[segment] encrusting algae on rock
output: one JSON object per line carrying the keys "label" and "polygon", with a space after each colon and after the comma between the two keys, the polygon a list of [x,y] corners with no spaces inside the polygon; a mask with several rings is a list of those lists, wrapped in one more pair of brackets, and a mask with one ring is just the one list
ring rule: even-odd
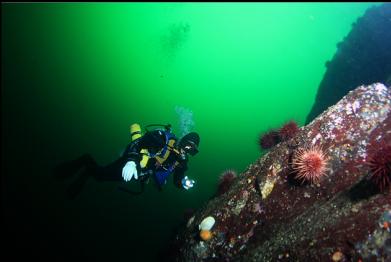
{"label": "encrusting algae on rock", "polygon": [[276,178],[277,172],[278,174],[281,170],[281,168],[279,164],[275,166],[274,165],[270,166],[269,171],[271,171],[267,173],[267,175],[265,183],[262,185],[260,185],[261,191],[262,199],[266,199],[272,191],[277,180]]}
{"label": "encrusting algae on rock", "polygon": [[[373,159],[369,165],[368,155],[373,155],[369,150],[369,145],[374,144],[378,141],[391,141],[391,91],[382,84],[357,87],[337,103],[319,116],[308,125],[301,128],[295,136],[278,144],[239,175],[236,181],[226,193],[213,199],[202,209],[195,214],[194,221],[218,221],[213,228],[213,232],[202,232],[201,242],[199,238],[201,227],[190,226],[185,227],[174,243],[176,252],[172,261],[276,261],[285,257],[292,261],[343,261],[346,257],[355,261],[364,261],[374,254],[379,260],[391,257],[386,251],[390,250],[391,234],[387,211],[391,210],[391,190],[382,183],[382,190],[371,181],[370,173],[380,173],[373,169]],[[317,145],[323,148],[327,165],[315,166],[325,174],[321,179],[315,179],[302,183],[294,176],[292,160],[296,151],[309,145]],[[213,213],[213,220],[208,218]]]}

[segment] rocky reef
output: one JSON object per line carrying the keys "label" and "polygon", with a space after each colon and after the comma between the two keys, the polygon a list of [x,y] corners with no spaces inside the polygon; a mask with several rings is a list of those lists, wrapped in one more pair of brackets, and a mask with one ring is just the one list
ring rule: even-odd
{"label": "rocky reef", "polygon": [[362,84],[366,85],[377,82],[384,83],[390,87],[391,83],[391,3],[385,3],[368,9],[362,17],[358,18],[356,22],[352,24],[352,29],[346,37],[341,42],[337,44],[337,51],[331,60],[326,62],[326,72],[319,86],[315,102],[307,118],[306,123],[310,122],[328,107],[333,105],[350,91]]}
{"label": "rocky reef", "polygon": [[[172,243],[166,258],[171,261],[391,261],[391,198],[389,160],[374,169],[371,159],[375,148],[387,155],[383,150],[391,145],[391,90],[382,84],[378,83],[366,86],[360,86],[351,91],[336,104],[330,107],[310,123],[300,128],[295,136],[276,145],[238,176],[234,183],[227,192],[212,199],[201,209],[196,212],[179,231]],[[319,179],[312,181],[297,180],[296,172],[292,165],[295,152],[315,145],[323,150],[325,167]],[[207,238],[201,238],[199,225],[206,217],[214,217],[215,223],[210,230],[212,235]],[[374,179],[375,174],[386,175],[380,179]]]}

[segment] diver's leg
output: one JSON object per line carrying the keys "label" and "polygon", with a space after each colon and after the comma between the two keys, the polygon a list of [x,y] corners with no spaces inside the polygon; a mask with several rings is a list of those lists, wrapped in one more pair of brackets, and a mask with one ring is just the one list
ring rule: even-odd
{"label": "diver's leg", "polygon": [[83,161],[85,168],[82,172],[81,171],[75,180],[71,184],[68,188],[67,193],[68,197],[73,199],[80,193],[89,177],[94,177],[98,181],[122,181],[122,169],[126,161],[122,158],[118,159],[112,163],[106,166],[102,167],[97,165],[95,161],[91,158],[87,158]]}
{"label": "diver's leg", "polygon": [[126,159],[121,157],[110,164],[106,166],[102,167],[94,168],[90,169],[89,172],[97,181],[121,181],[123,180],[122,175],[122,170],[124,166],[126,163]]}
{"label": "diver's leg", "polygon": [[94,159],[89,154],[85,154],[80,157],[76,159],[62,163],[56,166],[53,170],[53,176],[60,179],[64,179],[72,176],[78,172],[78,171],[84,167],[93,168],[93,167],[97,167],[97,165]]}
{"label": "diver's leg", "polygon": [[85,184],[89,177],[89,174],[86,172],[81,172],[77,177],[69,186],[67,190],[67,194],[70,199],[74,199],[82,190]]}
{"label": "diver's leg", "polygon": [[78,173],[77,177],[76,178],[69,186],[67,190],[67,194],[69,198],[73,199],[80,193],[89,177],[97,170],[99,169],[99,167],[96,162],[90,155],[86,154],[81,157],[73,161],[73,163],[69,165],[74,170],[70,170],[75,174],[78,170],[82,169],[82,171]]}
{"label": "diver's leg", "polygon": [[157,191],[162,191],[163,189],[162,185],[160,183],[156,177],[156,175],[154,175],[154,180],[155,184],[154,182],[155,187],[159,190]]}

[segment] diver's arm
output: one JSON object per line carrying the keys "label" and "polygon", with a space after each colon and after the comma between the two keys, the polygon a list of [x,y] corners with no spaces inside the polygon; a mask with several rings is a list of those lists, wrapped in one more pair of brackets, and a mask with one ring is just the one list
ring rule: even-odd
{"label": "diver's arm", "polygon": [[188,189],[193,187],[195,182],[196,181],[189,179],[186,175],[185,177],[185,172],[187,169],[187,162],[183,162],[180,166],[178,166],[174,173],[174,182],[175,186],[179,188],[188,190]]}
{"label": "diver's arm", "polygon": [[185,176],[185,171],[181,169],[177,170],[176,169],[173,175],[173,181],[175,186],[179,188],[183,189],[182,182],[182,180]]}
{"label": "diver's arm", "polygon": [[128,161],[134,161],[138,163],[141,160],[142,156],[140,153],[141,147],[142,138],[136,140],[131,142],[127,147],[125,151],[124,156],[127,160]]}
{"label": "diver's arm", "polygon": [[128,144],[128,145],[124,153],[123,158],[126,159],[126,163],[122,170],[122,176],[124,180],[124,181],[128,182],[129,181],[133,178],[137,180],[138,179],[138,175],[141,171],[140,161],[141,161],[143,156],[141,152],[142,147],[143,149],[143,144],[145,143],[143,137],[140,138],[135,140]]}

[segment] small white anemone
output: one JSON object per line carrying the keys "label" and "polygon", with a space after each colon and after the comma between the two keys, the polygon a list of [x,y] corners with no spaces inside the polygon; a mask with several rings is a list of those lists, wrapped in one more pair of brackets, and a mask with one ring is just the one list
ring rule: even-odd
{"label": "small white anemone", "polygon": [[214,226],[215,222],[215,219],[211,216],[209,216],[202,220],[202,221],[199,225],[199,230],[212,230],[210,229]]}

